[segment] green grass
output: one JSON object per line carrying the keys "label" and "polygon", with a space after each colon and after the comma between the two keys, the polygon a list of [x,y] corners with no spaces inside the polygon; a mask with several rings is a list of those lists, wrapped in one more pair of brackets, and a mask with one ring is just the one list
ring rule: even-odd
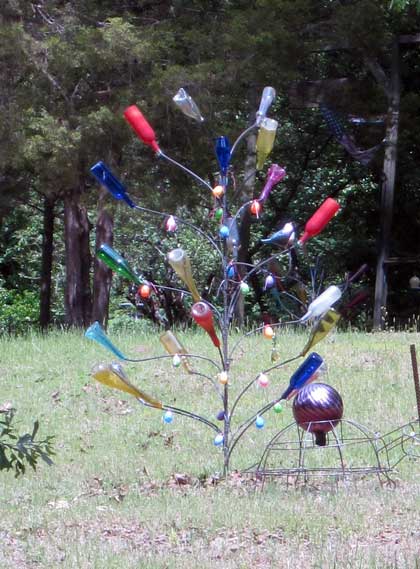
{"label": "green grass", "polygon": [[[420,568],[420,462],[403,461],[398,467],[397,488],[383,487],[372,477],[346,482],[312,481],[306,485],[288,486],[281,480],[267,483],[263,491],[250,480],[233,474],[228,480],[212,486],[209,478],[222,469],[222,452],[213,445],[213,433],[203,426],[177,416],[171,425],[163,425],[161,412],[140,406],[134,399],[94,383],[89,376],[92,365],[100,361],[110,361],[106,352],[79,333],[56,333],[46,337],[34,335],[21,339],[0,339],[0,405],[8,401],[16,407],[20,433],[31,428],[34,419],[40,420],[40,436],[55,435],[56,456],[52,468],[41,463],[38,470],[16,480],[11,473],[0,473],[0,562],[14,568],[56,567],[71,568],[239,568],[292,567],[317,568]],[[419,334],[401,333],[361,334],[340,332],[315,348],[328,363],[328,374],[323,380],[337,389],[344,399],[345,416],[383,433],[417,417],[408,345],[415,343],[419,349]],[[169,359],[145,364],[129,364],[125,367],[131,381],[167,402],[214,417],[220,407],[210,383],[190,377],[180,369],[174,370]],[[231,373],[232,393],[236,392],[262,369],[269,367],[270,343],[260,337],[249,337],[239,346]],[[293,420],[289,403],[282,414],[267,413],[267,427],[261,431],[250,428],[233,457],[232,468],[241,469],[259,460],[266,443],[274,434]],[[244,398],[237,419],[244,418],[284,389],[297,364],[270,374],[270,385],[266,390],[251,388]],[[140,358],[163,354],[158,335],[113,335],[114,342],[126,352]],[[179,335],[189,351],[217,356],[207,337],[200,334]],[[292,333],[283,335],[279,344],[284,358],[299,352],[305,342],[305,336]],[[188,474],[187,485],[177,485],[173,480],[176,473]],[[205,363],[200,370],[213,375],[212,367]]]}

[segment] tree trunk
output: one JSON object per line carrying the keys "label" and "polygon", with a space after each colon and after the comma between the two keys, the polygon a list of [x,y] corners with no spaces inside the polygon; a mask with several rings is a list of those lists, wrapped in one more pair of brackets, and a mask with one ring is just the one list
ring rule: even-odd
{"label": "tree trunk", "polygon": [[80,205],[80,191],[68,192],[64,200],[65,257],[66,261],[65,313],[66,324],[69,326],[86,327],[91,321],[92,306],[90,284],[90,273],[91,259],[89,241],[90,227],[86,208]]}
{"label": "tree trunk", "polygon": [[[110,292],[112,281],[112,270],[108,268],[105,264],[95,257],[94,264],[93,293],[93,302],[92,321],[98,321],[102,326],[107,327],[109,312],[109,304]],[[98,205],[98,216],[96,226],[96,236],[95,247],[97,251],[101,244],[113,245],[113,229],[114,225],[112,215],[104,208],[104,201],[106,193],[104,189],[100,194]]]}
{"label": "tree trunk", "polygon": [[42,252],[40,288],[40,313],[39,322],[42,330],[46,330],[51,322],[51,294],[52,272],[53,251],[54,245],[53,241],[54,235],[54,223],[55,215],[54,213],[55,199],[45,195],[44,200],[43,231]]}
{"label": "tree trunk", "polygon": [[389,255],[393,212],[394,192],[396,172],[400,99],[400,79],[398,42],[396,39],[393,46],[390,81],[388,96],[389,103],[386,136],[387,141],[384,158],[381,198],[380,222],[381,226],[379,242],[379,249],[376,273],[374,309],[373,325],[374,329],[382,329],[385,325],[385,314],[387,303],[387,279],[386,262]]}

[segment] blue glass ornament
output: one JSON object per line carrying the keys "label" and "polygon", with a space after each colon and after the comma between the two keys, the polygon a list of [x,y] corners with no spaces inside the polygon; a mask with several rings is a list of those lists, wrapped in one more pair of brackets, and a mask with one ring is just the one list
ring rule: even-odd
{"label": "blue glass ornament", "polygon": [[233,279],[235,275],[235,268],[233,264],[229,264],[227,268],[227,276],[229,279]]}
{"label": "blue glass ornament", "polygon": [[280,398],[280,400],[289,398],[288,397],[294,390],[301,389],[319,369],[323,363],[323,359],[319,354],[312,352],[304,361],[294,373],[291,377],[288,388],[284,392]]}
{"label": "blue glass ornament", "polygon": [[136,206],[131,200],[127,194],[126,190],[124,186],[105,164],[101,161],[100,161],[90,168],[90,171],[100,184],[106,188],[117,200],[122,200],[126,202],[132,209]]}
{"label": "blue glass ornament", "polygon": [[229,229],[226,225],[222,225],[219,230],[219,234],[222,239],[226,239],[228,238],[230,233]]}
{"label": "blue glass ornament", "polygon": [[259,416],[256,418],[255,425],[257,429],[261,429],[264,428],[265,424],[265,421],[263,417],[261,416]]}
{"label": "blue glass ornament", "polygon": [[95,341],[110,351],[116,356],[120,359],[126,360],[127,358],[109,339],[105,333],[99,322],[95,322],[95,323],[91,325],[85,333],[85,337]]}
{"label": "blue glass ornament", "polygon": [[275,286],[275,281],[274,277],[270,274],[266,276],[264,286],[264,291],[265,291]]}
{"label": "blue glass ornament", "polygon": [[163,418],[164,423],[169,424],[173,422],[173,413],[169,410],[164,413]]}
{"label": "blue glass ornament", "polygon": [[223,434],[221,434],[219,433],[214,439],[214,445],[218,447],[222,445],[224,440]]}
{"label": "blue glass ornament", "polygon": [[226,136],[221,136],[216,139],[216,154],[218,161],[221,173],[223,177],[226,177],[228,169],[230,162],[231,149],[229,141]]}

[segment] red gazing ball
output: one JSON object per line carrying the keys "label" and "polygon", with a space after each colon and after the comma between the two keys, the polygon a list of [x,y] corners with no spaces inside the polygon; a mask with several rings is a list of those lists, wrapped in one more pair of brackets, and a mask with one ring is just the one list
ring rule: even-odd
{"label": "red gazing ball", "polygon": [[320,446],[325,446],[326,442],[326,433],[332,430],[342,417],[343,413],[343,402],[341,397],[337,391],[329,385],[322,383],[310,383],[298,391],[293,403],[293,414],[296,421],[301,428],[315,434],[315,443]]}

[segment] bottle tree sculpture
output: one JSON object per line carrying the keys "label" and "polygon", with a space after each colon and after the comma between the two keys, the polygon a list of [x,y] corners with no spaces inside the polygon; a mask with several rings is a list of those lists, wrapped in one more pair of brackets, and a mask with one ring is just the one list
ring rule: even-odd
{"label": "bottle tree sculpture", "polygon": [[[174,367],[182,366],[188,374],[204,377],[212,382],[216,396],[221,399],[222,409],[217,414],[217,422],[202,415],[167,404],[130,383],[120,363],[100,364],[93,369],[93,377],[108,386],[129,393],[145,405],[160,410],[166,423],[172,422],[175,413],[201,422],[214,431],[213,443],[223,448],[223,467],[225,475],[229,470],[232,453],[246,431],[253,425],[258,429],[264,428],[264,414],[273,407],[275,412],[281,412],[281,401],[290,398],[316,377],[323,364],[322,358],[311,350],[338,322],[340,315],[333,307],[355,275],[339,286],[330,286],[307,306],[303,303],[302,317],[294,322],[310,323],[311,328],[308,341],[299,354],[284,361],[279,361],[276,333],[279,324],[265,325],[257,328],[252,332],[260,332],[272,341],[271,365],[246,381],[244,386],[235,398],[230,398],[230,374],[238,341],[230,347],[229,334],[238,299],[250,292],[250,277],[262,278],[265,291],[275,289],[276,279],[269,269],[271,261],[300,251],[310,238],[320,233],[337,212],[340,206],[333,198],[327,198],[307,222],[299,239],[296,225],[290,221],[262,241],[273,250],[268,258],[252,266],[239,266],[238,259],[239,235],[238,226],[246,209],[259,220],[266,200],[273,188],[286,177],[286,169],[276,163],[269,166],[263,188],[258,196],[237,208],[236,214],[232,214],[233,205],[230,201],[229,174],[232,160],[239,143],[257,129],[257,169],[262,169],[273,147],[278,122],[266,116],[275,96],[275,89],[265,86],[254,123],[241,134],[232,146],[226,136],[217,137],[215,145],[215,153],[219,169],[218,182],[215,187],[187,167],[168,156],[159,146],[155,132],[139,109],[134,104],[125,110],[124,117],[137,135],[158,157],[181,169],[210,192],[216,203],[215,218],[220,224],[216,235],[211,235],[188,221],[170,213],[154,211],[134,203],[125,187],[101,160],[91,168],[91,173],[114,197],[136,211],[165,218],[166,231],[175,231],[179,225],[187,226],[214,248],[220,260],[220,285],[214,299],[202,298],[195,281],[188,251],[179,247],[167,252],[167,261],[183,284],[182,291],[192,297],[191,317],[206,333],[219,354],[218,361],[205,355],[189,353],[171,330],[166,330],[159,338],[167,354],[152,359],[171,358]],[[245,393],[254,385],[264,388],[269,384],[269,373],[286,364],[306,357],[290,378],[290,384],[283,393],[256,411],[239,425],[235,423],[235,413]],[[148,281],[130,267],[129,263],[117,252],[104,243],[97,252],[99,258],[121,276],[138,286],[141,297],[146,298],[156,290],[168,288],[157,283]],[[86,332],[87,337],[94,340],[113,353],[116,358],[130,362],[143,362],[147,360],[129,358],[111,342],[99,324],[95,323]],[[199,122],[204,120],[197,105],[184,89],[179,89],[172,101],[185,115]],[[216,369],[213,377],[199,372],[199,364],[204,361]]]}

